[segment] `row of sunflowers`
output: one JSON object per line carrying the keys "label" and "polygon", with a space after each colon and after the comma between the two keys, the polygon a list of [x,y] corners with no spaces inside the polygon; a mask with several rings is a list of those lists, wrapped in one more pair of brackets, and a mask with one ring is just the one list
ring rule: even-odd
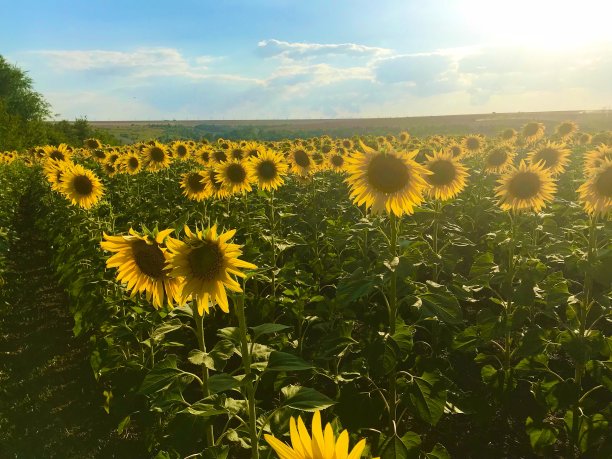
{"label": "row of sunflowers", "polygon": [[[519,132],[509,128],[493,139],[481,136],[413,138],[406,131],[396,136],[333,139],[328,137],[262,143],[247,141],[178,141],[166,144],[155,141],[109,148],[90,138],[83,147],[45,146],[21,153],[3,153],[2,163],[31,166],[41,201],[40,227],[58,250],[53,264],[74,302],[75,332],[91,334],[92,367],[104,390],[106,411],[117,418],[120,435],[142,435],[151,453],[160,457],[271,457],[273,451],[281,458],[456,457],[559,455],[570,457],[607,454],[611,447],[605,434],[610,413],[609,321],[612,278],[603,267],[610,263],[610,210],[612,206],[612,149],[604,136],[579,133],[575,124],[567,121],[548,139],[541,123],[529,123]],[[314,412],[311,432],[296,413]],[[323,429],[322,412],[331,421]]]}

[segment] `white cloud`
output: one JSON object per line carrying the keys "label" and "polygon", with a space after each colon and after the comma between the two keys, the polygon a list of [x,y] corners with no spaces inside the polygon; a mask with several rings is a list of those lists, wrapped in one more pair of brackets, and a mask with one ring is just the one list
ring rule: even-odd
{"label": "white cloud", "polygon": [[291,59],[308,58],[337,56],[366,57],[373,57],[391,54],[391,50],[386,48],[374,47],[350,43],[336,44],[303,43],[299,42],[289,42],[273,39],[269,39],[258,42],[258,50],[259,54],[265,57],[274,57],[278,56]]}

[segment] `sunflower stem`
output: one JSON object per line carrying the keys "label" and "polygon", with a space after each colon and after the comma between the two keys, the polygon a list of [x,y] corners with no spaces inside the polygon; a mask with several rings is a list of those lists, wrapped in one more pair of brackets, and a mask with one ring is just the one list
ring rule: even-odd
{"label": "sunflower stem", "polygon": [[236,314],[239,322],[239,326],[241,342],[241,349],[243,365],[245,373],[245,378],[244,378],[248,401],[249,423],[249,431],[251,443],[251,455],[252,459],[259,459],[258,444],[258,438],[256,422],[257,421],[254,389],[253,384],[251,366],[251,353],[248,345],[246,320],[244,308],[244,293],[237,297],[236,303]]}
{"label": "sunflower stem", "polygon": [[435,200],[435,210],[433,226],[433,238],[432,240],[435,257],[434,274],[433,278],[434,282],[438,282],[439,272],[439,260],[440,258],[438,244],[439,222],[441,215],[441,204],[439,200]]}
{"label": "sunflower stem", "polygon": [[[394,266],[391,276],[391,281],[389,295],[389,336],[391,337],[395,334],[396,328],[397,304],[397,273]],[[395,365],[390,374],[389,389],[389,428],[392,435],[395,431],[397,390],[396,383],[396,369]],[[398,251],[397,244],[397,240],[398,226],[395,214],[391,211],[390,218],[390,254],[392,263],[397,256]]]}
{"label": "sunflower stem", "polygon": [[513,281],[515,273],[515,261],[516,239],[516,219],[512,212],[509,212],[511,231],[511,235],[509,244],[508,255],[507,289],[506,296],[507,300],[506,311],[506,325],[504,353],[505,361],[505,369],[509,374],[511,367],[511,346],[512,342],[511,325],[513,302]]}
{"label": "sunflower stem", "polygon": [[270,216],[269,219],[271,240],[272,250],[272,269],[271,273],[272,281],[272,298],[276,301],[276,272],[275,274],[277,263],[276,245],[275,236],[275,217],[274,196],[274,192],[273,188],[270,192],[269,199]]}
{"label": "sunflower stem", "polygon": [[[196,323],[196,333],[200,350],[202,353],[206,353],[206,347],[204,338],[203,315],[199,313],[198,307],[194,304],[192,308],[193,312],[193,316]],[[208,385],[209,375],[208,367],[204,364],[201,365],[202,377],[202,387],[203,397],[206,398],[210,396],[210,393]],[[214,446],[214,433],[213,424],[205,426],[205,433],[208,446]]]}
{"label": "sunflower stem", "polygon": [[[591,304],[591,297],[593,285],[593,281],[590,269],[594,265],[595,252],[597,245],[597,234],[596,229],[597,223],[597,219],[594,214],[590,220],[589,233],[587,249],[587,269],[585,273],[583,292],[584,299],[580,304],[578,314],[578,338],[581,342],[584,340],[586,329],[586,320]],[[582,398],[575,403],[572,412],[572,433],[571,437],[572,453],[573,457],[579,442],[579,435],[580,401]],[[582,389],[582,380],[585,368],[583,362],[576,362],[575,367],[574,381],[579,391]]]}

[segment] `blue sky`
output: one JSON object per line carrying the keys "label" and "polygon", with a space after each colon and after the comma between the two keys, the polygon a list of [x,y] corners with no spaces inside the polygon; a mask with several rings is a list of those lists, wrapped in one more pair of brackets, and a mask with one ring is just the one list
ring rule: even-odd
{"label": "blue sky", "polygon": [[62,119],[86,116],[91,120],[130,119],[221,119],[379,117],[540,110],[595,109],[612,106],[612,45],[612,2],[605,0],[564,1],[560,0],[402,0],[324,0],[130,1],[23,1],[4,8],[0,23],[0,54],[30,72],[38,91],[42,92]]}

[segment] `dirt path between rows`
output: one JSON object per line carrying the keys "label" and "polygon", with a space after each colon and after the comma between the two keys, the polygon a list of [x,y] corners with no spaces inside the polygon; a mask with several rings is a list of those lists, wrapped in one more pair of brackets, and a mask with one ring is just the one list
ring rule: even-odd
{"label": "dirt path between rows", "polygon": [[15,235],[12,239],[8,255],[9,271],[4,275],[6,283],[0,290],[0,459],[18,458],[22,459],[73,458],[147,458],[147,453],[134,451],[135,446],[117,437],[114,424],[102,408],[102,390],[97,385],[89,364],[87,338],[74,338],[72,331],[73,321],[68,309],[67,297],[55,282],[50,264],[51,251],[44,239],[34,231],[35,208],[32,195],[23,195],[14,224]]}

